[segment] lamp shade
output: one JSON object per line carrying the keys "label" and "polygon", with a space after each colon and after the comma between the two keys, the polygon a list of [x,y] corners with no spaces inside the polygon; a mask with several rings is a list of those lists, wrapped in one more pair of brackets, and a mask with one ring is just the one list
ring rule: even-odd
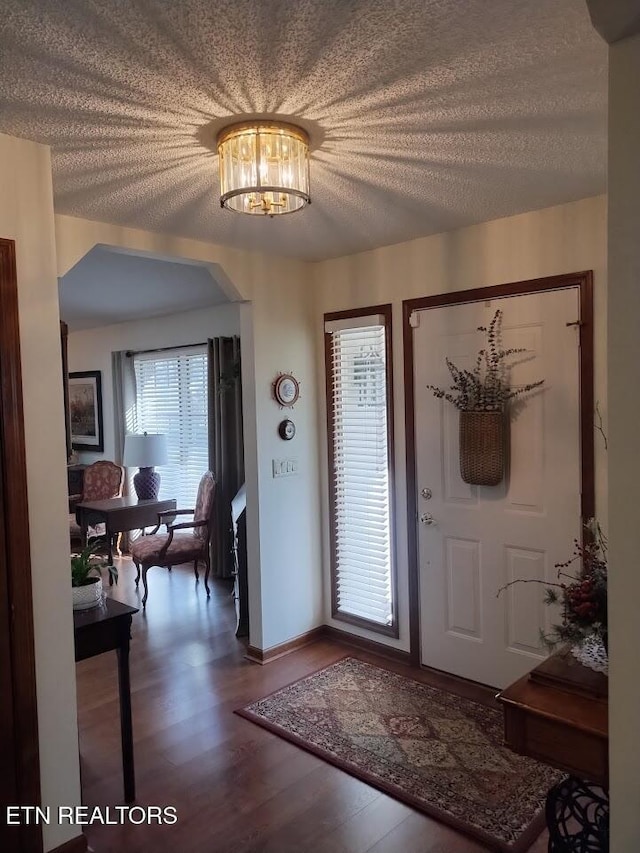
{"label": "lamp shade", "polygon": [[297,211],[310,203],[309,188],[309,137],[302,128],[282,122],[268,120],[238,123],[225,128],[220,133],[217,140],[220,169],[220,201],[222,206],[231,210],[248,214],[273,216]]}
{"label": "lamp shade", "polygon": [[167,464],[168,458],[166,436],[162,434],[145,434],[129,434],[125,436],[125,441],[123,459],[123,466],[128,467],[150,468]]}

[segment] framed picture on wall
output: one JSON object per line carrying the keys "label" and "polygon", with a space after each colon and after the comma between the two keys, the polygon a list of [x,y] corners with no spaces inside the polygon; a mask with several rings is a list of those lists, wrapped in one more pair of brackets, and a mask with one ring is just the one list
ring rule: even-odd
{"label": "framed picture on wall", "polygon": [[69,373],[69,408],[71,439],[73,449],[102,452],[104,448],[101,376],[101,371],[83,371]]}

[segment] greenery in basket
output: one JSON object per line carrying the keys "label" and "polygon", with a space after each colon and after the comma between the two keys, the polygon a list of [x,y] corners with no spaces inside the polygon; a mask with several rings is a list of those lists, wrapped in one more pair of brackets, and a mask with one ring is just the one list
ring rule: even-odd
{"label": "greenery in basket", "polygon": [[[558,583],[550,583],[536,579],[518,579],[500,588],[497,595],[515,583],[539,583],[546,587],[544,600],[546,604],[561,604],[562,624],[553,626],[549,634],[541,633],[541,641],[551,651],[560,644],[578,645],[588,637],[597,636],[608,651],[607,585],[608,581],[607,550],[607,539],[597,521],[591,518],[585,525],[585,543],[574,540],[573,552],[567,561],[554,564],[558,570]],[[569,574],[566,570],[577,563],[577,573]]]}
{"label": "greenery in basket", "polygon": [[93,538],[80,553],[71,555],[70,562],[72,587],[78,587],[95,583],[97,578],[101,578],[101,569],[106,568],[110,576],[117,585],[118,571],[115,566],[109,565],[95,553],[105,544],[101,538]]}
{"label": "greenery in basket", "polygon": [[459,368],[447,358],[446,363],[454,382],[448,390],[432,385],[426,386],[438,398],[444,398],[462,411],[502,411],[510,400],[543,385],[544,379],[515,388],[511,388],[508,382],[509,366],[505,360],[510,356],[527,351],[523,348],[515,348],[503,349],[500,345],[500,330],[502,311],[497,309],[488,327],[479,326],[478,331],[484,332],[487,337],[487,345],[478,352],[474,368],[470,370]]}

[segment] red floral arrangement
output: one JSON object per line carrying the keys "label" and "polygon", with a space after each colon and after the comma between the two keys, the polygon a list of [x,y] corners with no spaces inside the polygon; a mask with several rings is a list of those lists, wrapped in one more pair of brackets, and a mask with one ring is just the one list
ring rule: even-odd
{"label": "red floral arrangement", "polygon": [[[607,583],[608,579],[607,556],[607,540],[596,520],[592,519],[585,524],[585,535],[583,544],[575,539],[572,555],[567,561],[554,564],[558,571],[558,583],[550,583],[534,579],[518,579],[504,586],[498,591],[498,595],[514,583],[540,583],[546,586],[545,604],[561,604],[562,624],[554,626],[549,634],[541,632],[541,641],[550,650],[562,643],[578,645],[588,637],[597,636],[608,651]],[[565,570],[575,564],[579,567],[576,575],[570,574]]]}

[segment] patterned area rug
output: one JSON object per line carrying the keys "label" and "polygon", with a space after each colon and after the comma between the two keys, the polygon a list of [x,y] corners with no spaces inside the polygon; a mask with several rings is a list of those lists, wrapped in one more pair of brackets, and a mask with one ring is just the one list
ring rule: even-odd
{"label": "patterned area rug", "polygon": [[513,753],[503,745],[503,722],[501,712],[352,658],[346,658],[236,712],[404,802],[486,843],[490,849],[515,853],[527,850],[544,826],[543,809],[546,791],[559,780],[560,773],[541,764]]}

